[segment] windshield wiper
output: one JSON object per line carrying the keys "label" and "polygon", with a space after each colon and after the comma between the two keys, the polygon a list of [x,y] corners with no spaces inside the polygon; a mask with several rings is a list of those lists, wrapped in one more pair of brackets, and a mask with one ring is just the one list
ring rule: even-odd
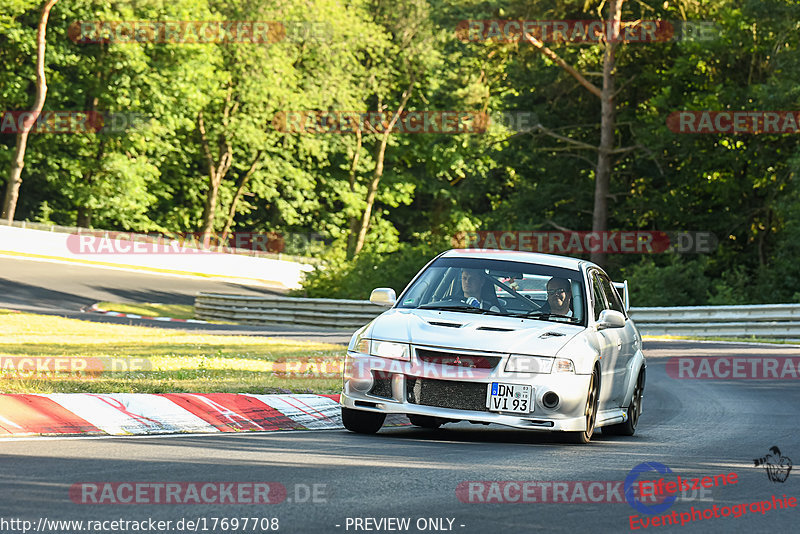
{"label": "windshield wiper", "polygon": [[517,317],[521,317],[539,319],[545,320],[560,319],[566,319],[572,323],[579,323],[580,321],[575,317],[564,315],[562,314],[546,313],[538,311],[529,311],[531,312],[511,314],[511,316]]}
{"label": "windshield wiper", "polygon": [[459,304],[450,306],[439,303],[430,303],[428,304],[419,306],[417,309],[441,310],[448,311],[458,311],[472,313],[503,315],[499,312],[483,309],[464,304]]}

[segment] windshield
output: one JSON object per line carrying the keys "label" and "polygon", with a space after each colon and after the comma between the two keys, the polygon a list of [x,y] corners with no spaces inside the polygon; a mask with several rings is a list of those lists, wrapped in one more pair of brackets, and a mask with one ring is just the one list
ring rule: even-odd
{"label": "windshield", "polygon": [[581,275],[579,271],[543,265],[508,261],[450,257],[438,259],[427,268],[401,296],[397,307],[446,310],[470,313],[524,317],[585,325],[585,301]]}

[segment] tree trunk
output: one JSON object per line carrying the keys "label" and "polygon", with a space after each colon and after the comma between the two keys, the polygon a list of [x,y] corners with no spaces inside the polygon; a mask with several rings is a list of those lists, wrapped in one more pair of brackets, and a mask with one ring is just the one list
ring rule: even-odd
{"label": "tree trunk", "polygon": [[45,63],[46,33],[47,22],[51,10],[58,0],[48,0],[42,10],[37,35],[37,63],[36,86],[36,97],[31,116],[25,121],[17,135],[15,154],[12,163],[10,175],[6,190],[1,217],[9,221],[13,221],[22,180],[21,175],[23,168],[28,136],[32,128],[42,111],[46,96],[47,88],[44,69]]}
{"label": "tree trunk", "polygon": [[359,225],[354,252],[356,256],[362,249],[365,242],[372,210],[378,186],[383,174],[384,168],[385,153],[391,131],[404,110],[406,104],[411,95],[416,78],[412,76],[411,82],[402,95],[400,104],[392,119],[383,134],[381,140],[378,150],[376,161],[376,167],[373,174],[373,178],[369,186],[366,202],[366,206]]}
{"label": "tree trunk", "polygon": [[220,241],[223,243],[226,241],[234,220],[238,203],[250,178],[257,168],[261,157],[263,153],[263,150],[258,150],[250,167],[240,180],[230,206],[227,218]]}
{"label": "tree trunk", "polygon": [[[608,19],[613,23],[606,25],[610,34],[606,38],[603,67],[603,84],[601,98],[601,133],[595,177],[595,185],[592,232],[605,232],[607,228],[608,200],[610,178],[612,163],[612,153],[615,141],[615,54],[619,39],[619,33],[623,0],[610,0]],[[590,256],[591,261],[601,266],[605,264],[606,253],[602,251],[593,251]]]}
{"label": "tree trunk", "polygon": [[202,145],[206,156],[208,167],[208,177],[209,189],[205,201],[201,227],[201,233],[204,247],[209,249],[214,228],[214,222],[219,190],[222,180],[227,173],[232,163],[232,148],[230,144],[221,139],[219,144],[220,148],[219,160],[217,163],[212,155],[207,135],[202,110],[198,116],[198,129],[200,133]]}
{"label": "tree trunk", "polygon": [[92,220],[92,209],[89,207],[80,206],[82,207],[78,207],[77,213],[77,217],[76,226],[83,228],[90,228]]}
{"label": "tree trunk", "polygon": [[[356,126],[356,132],[357,140],[353,158],[351,164],[349,175],[349,187],[351,193],[355,192],[355,179],[357,166],[360,156],[360,151],[362,147],[363,138],[359,122]],[[349,232],[346,252],[346,256],[348,260],[352,259],[355,254],[356,242],[356,237],[358,233],[358,220],[354,217],[349,217],[348,222]]]}

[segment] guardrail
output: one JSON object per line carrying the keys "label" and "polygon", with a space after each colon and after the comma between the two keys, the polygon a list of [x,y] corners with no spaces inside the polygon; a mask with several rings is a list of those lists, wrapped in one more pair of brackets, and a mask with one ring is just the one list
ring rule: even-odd
{"label": "guardrail", "polygon": [[651,335],[748,337],[753,336],[767,338],[800,338],[800,304],[764,305],[671,307],[651,307],[631,308],[630,314],[643,334]]}
{"label": "guardrail", "polygon": [[298,298],[274,296],[249,296],[209,293],[200,293],[195,300],[195,313],[197,318],[208,320],[223,320],[249,324],[287,324],[333,328],[359,328],[387,309],[362,300]]}
{"label": "guardrail", "polygon": [[[673,307],[649,307],[631,308],[629,312],[643,335],[708,336],[782,338],[800,338],[800,304],[780,304],[775,305]],[[288,324],[334,328],[359,328],[387,309],[364,300],[298,298],[271,296],[246,296],[226,294],[200,293],[194,302],[197,318],[209,320],[224,320],[252,324]]]}

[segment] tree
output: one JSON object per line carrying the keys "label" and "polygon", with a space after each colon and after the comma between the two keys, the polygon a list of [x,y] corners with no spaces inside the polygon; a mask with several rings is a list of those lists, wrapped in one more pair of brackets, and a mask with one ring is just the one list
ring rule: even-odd
{"label": "tree", "polygon": [[[595,174],[595,184],[592,232],[603,232],[607,231],[609,182],[612,170],[612,157],[614,153],[629,151],[631,148],[614,149],[615,139],[615,106],[616,51],[619,41],[622,6],[625,0],[609,0],[608,14],[606,25],[607,32],[603,41],[604,50],[603,57],[602,89],[593,84],[574,68],[566,62],[540,40],[528,33],[524,37],[545,56],[558,65],[577,80],[584,88],[600,99],[601,105],[600,138]],[[601,251],[596,251],[591,253],[591,261],[603,265],[607,256]],[[558,136],[561,140],[575,144],[576,142],[564,136]],[[542,130],[551,135],[556,136],[553,132]]]}
{"label": "tree", "polygon": [[[374,135],[376,141],[373,170],[367,184],[366,195],[360,217],[351,218],[348,242],[348,257],[356,256],[364,247],[380,182],[384,175],[386,164],[386,153],[394,127],[406,109],[416,86],[424,81],[430,74],[432,69],[441,59],[434,46],[434,31],[430,15],[430,7],[426,0],[406,0],[398,2],[377,1],[373,6],[373,16],[391,38],[390,46],[386,51],[386,57],[373,58],[371,67],[379,72],[374,78],[374,92],[370,101],[375,103],[378,111],[388,115],[382,126],[382,130]],[[350,190],[355,191],[355,176],[361,145],[361,132],[359,132],[356,150],[354,150],[350,176]]]}
{"label": "tree", "polygon": [[22,180],[21,176],[24,165],[25,153],[29,134],[40,114],[43,108],[47,93],[47,89],[45,73],[45,57],[47,24],[50,12],[58,0],[47,0],[41,11],[37,33],[36,90],[36,98],[29,117],[24,120],[17,135],[15,155],[13,161],[4,199],[2,213],[0,217],[9,221],[13,221]]}

